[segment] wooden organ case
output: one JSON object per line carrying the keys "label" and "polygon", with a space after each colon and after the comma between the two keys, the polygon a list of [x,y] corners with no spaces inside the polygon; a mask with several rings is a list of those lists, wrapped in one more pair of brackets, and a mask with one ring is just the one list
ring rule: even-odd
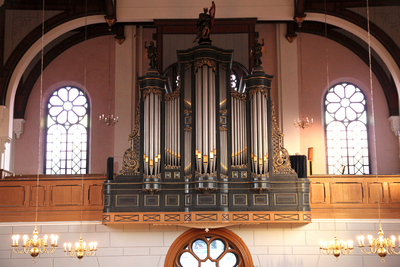
{"label": "wooden organ case", "polygon": [[150,68],[146,75],[138,78],[140,87],[140,102],[136,112],[136,126],[129,138],[131,146],[125,151],[122,169],[117,174],[114,180],[107,180],[104,184],[105,204],[103,214],[103,224],[120,223],[184,225],[196,227],[215,227],[239,224],[252,224],[278,222],[303,223],[312,221],[309,203],[309,182],[307,178],[299,178],[290,166],[289,155],[283,145],[283,135],[278,128],[270,98],[270,87],[273,76],[266,75],[261,66],[255,67],[251,75],[242,78],[238,90],[232,90],[230,80],[233,51],[221,49],[209,44],[202,44],[189,49],[177,51],[178,61],[178,70],[175,89],[171,89],[167,78],[158,74],[156,69]]}

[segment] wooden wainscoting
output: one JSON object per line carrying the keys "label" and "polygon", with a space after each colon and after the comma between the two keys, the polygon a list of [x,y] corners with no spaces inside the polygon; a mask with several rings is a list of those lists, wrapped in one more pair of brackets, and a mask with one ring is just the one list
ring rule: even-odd
{"label": "wooden wainscoting", "polygon": [[102,217],[103,207],[103,183],[107,176],[99,175],[84,175],[82,183],[82,176],[68,175],[40,175],[39,187],[37,185],[37,176],[29,175],[31,176],[7,177],[0,179],[0,222],[30,222],[35,221],[36,202],[38,205],[38,221],[81,221],[81,206],[82,186],[83,184],[83,197],[82,216],[84,221],[100,221]]}
{"label": "wooden wainscoting", "polygon": [[309,177],[311,184],[311,210],[313,219],[331,219],[335,216],[338,219],[373,219],[378,218],[378,196],[379,198],[381,218],[388,219],[400,219],[400,175],[379,175],[378,178],[374,175],[336,175],[332,176],[324,175],[313,175]]}

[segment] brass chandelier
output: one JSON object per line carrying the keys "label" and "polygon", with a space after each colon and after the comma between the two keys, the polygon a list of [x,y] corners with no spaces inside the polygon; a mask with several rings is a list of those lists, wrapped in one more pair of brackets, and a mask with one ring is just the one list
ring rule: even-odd
{"label": "brass chandelier", "polygon": [[29,254],[35,259],[39,254],[48,253],[46,254],[52,253],[56,250],[57,246],[58,236],[53,234],[49,237],[51,237],[51,250],[47,250],[48,245],[47,241],[48,237],[46,234],[43,238],[39,238],[38,235],[39,233],[36,224],[34,229],[32,238],[28,238],[28,236],[24,234],[23,239],[22,250],[19,250],[19,241],[20,235],[12,235],[13,242],[12,247],[14,253],[19,254],[26,253],[24,254]]}
{"label": "brass chandelier", "polygon": [[[334,239],[329,241],[330,242],[320,240],[320,250],[322,254],[327,255],[333,255],[337,262],[340,255],[348,255],[352,254],[354,248],[352,240],[345,241],[341,240],[339,241],[337,237],[336,230],[335,206],[333,206],[334,228],[335,232]],[[326,76],[327,88],[329,88],[330,81],[329,76],[329,59],[328,46],[327,42],[328,40],[327,31],[326,8],[326,0],[324,1],[325,9],[325,38],[326,46],[325,44],[326,67]],[[332,182],[333,186],[333,176],[331,176]],[[335,203],[335,202],[332,198],[332,202]],[[333,197],[334,195],[332,190]],[[312,119],[311,122],[312,124]]]}
{"label": "brass chandelier", "polygon": [[[382,264],[383,263],[385,262],[384,257],[388,255],[396,254],[396,255],[400,254],[400,251],[398,252],[395,251],[396,247],[396,243],[395,245],[396,240],[395,236],[392,235],[390,239],[388,238],[384,238],[384,233],[382,229],[381,224],[379,230],[378,234],[378,238],[374,238],[370,235],[367,236],[369,249],[368,252],[365,248],[365,243],[364,241],[365,239],[363,235],[357,237],[357,238],[361,252],[365,254],[376,254],[381,257]],[[399,249],[400,247],[400,243],[398,247]],[[400,235],[399,237],[399,242],[400,240]]]}
{"label": "brass chandelier", "polygon": [[[32,238],[28,238],[28,236],[24,234],[23,239],[22,250],[19,250],[19,235],[12,235],[12,251],[17,254],[28,253],[33,257],[35,262],[37,256],[44,253],[49,254],[55,252],[57,246],[58,236],[51,234],[50,239],[51,237],[51,248],[52,249],[48,250],[47,235],[44,236],[44,238],[39,238],[39,232],[37,228],[38,207],[39,183],[40,157],[41,137],[42,128],[39,123],[39,138],[38,145],[39,143],[38,156],[37,178],[36,187],[36,201],[35,222],[35,226]],[[41,47],[41,59],[40,92],[40,108],[39,117],[42,118],[42,114],[43,84],[43,72],[44,66],[43,62],[44,48],[44,31],[45,1],[43,0],[42,9],[42,24]]]}
{"label": "brass chandelier", "polygon": [[336,233],[332,242],[332,240],[328,242],[320,240],[320,249],[322,254],[327,255],[333,255],[337,258],[335,259],[338,260],[338,258],[341,254],[345,255],[349,255],[352,254],[353,250],[353,241],[349,240],[347,242],[342,240],[338,241]]}
{"label": "brass chandelier", "polygon": [[312,126],[313,122],[313,119],[309,120],[309,119],[307,116],[306,118],[302,117],[302,119],[298,118],[297,121],[295,118],[294,122],[294,126],[300,128],[304,129]]}
{"label": "brass chandelier", "polygon": [[[80,225],[80,239],[72,247],[71,243],[64,243],[64,252],[67,257],[76,257],[80,260],[85,256],[92,256],[96,255],[97,249],[97,242],[90,242],[88,246],[85,241],[83,243],[82,233],[83,211],[84,181],[83,172],[81,171],[82,175],[81,180],[81,207],[80,214],[81,218]],[[86,74],[87,70],[86,59],[87,52],[85,50],[84,66],[84,92],[86,96]],[[87,41],[87,0],[86,1],[86,8],[85,13],[86,11],[85,22],[85,41]],[[85,45],[85,49],[88,47]]]}
{"label": "brass chandelier", "polygon": [[111,92],[111,65],[111,48],[110,41],[111,43],[111,39],[110,37],[109,44],[109,75],[108,80],[109,78],[108,97],[108,113],[107,115],[103,114],[99,116],[99,122],[101,122],[107,125],[107,126],[114,125],[118,123],[119,118],[120,117],[112,115],[110,110]]}
{"label": "brass chandelier", "polygon": [[[301,81],[300,86],[301,102],[301,109],[302,113],[304,111],[303,106],[304,102],[303,101],[303,75],[302,68],[303,70],[302,63],[303,65],[302,56],[302,45],[301,38],[302,40],[301,33],[300,31],[299,40],[300,44],[299,48],[300,52],[299,51],[300,57],[300,75]],[[311,117],[310,121],[308,117],[303,117],[300,119],[301,118],[294,119],[294,126],[297,128],[305,129],[306,128],[311,127],[313,123],[313,119]]]}
{"label": "brass chandelier", "polygon": [[[384,263],[385,261],[384,257],[388,255],[399,255],[400,253],[395,251],[396,247],[395,243],[396,239],[393,235],[390,239],[384,237],[384,233],[382,229],[380,210],[380,200],[379,187],[377,187],[377,192],[378,200],[377,198],[378,209],[379,225],[378,238],[375,238],[370,235],[367,236],[369,250],[365,250],[365,239],[363,235],[357,237],[359,244],[360,251],[364,254],[376,254],[381,258],[381,262]],[[370,21],[369,2],[370,1],[366,0],[367,18],[367,37],[368,45],[369,67],[369,78],[370,86],[371,100],[372,112],[374,112],[374,101],[372,75],[371,45],[370,26]],[[374,136],[375,158],[375,166],[377,166],[377,160],[376,149],[375,126],[373,128]],[[376,183],[379,184],[378,175],[376,170]],[[374,117],[372,117],[372,124],[375,125],[374,120]],[[398,247],[400,248],[400,244]],[[399,240],[400,242],[400,235]]]}
{"label": "brass chandelier", "polygon": [[97,251],[97,242],[92,242],[88,245],[84,242],[83,241],[82,236],[82,232],[80,236],[79,242],[76,242],[74,246],[71,245],[71,243],[64,243],[64,251],[65,255],[69,257],[73,257],[75,256],[80,260],[85,256],[95,256]]}

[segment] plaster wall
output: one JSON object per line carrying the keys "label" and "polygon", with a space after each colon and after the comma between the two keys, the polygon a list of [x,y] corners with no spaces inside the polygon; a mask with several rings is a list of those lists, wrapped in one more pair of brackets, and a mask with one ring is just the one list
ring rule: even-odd
{"label": "plaster wall", "polygon": [[[53,61],[49,65],[44,71],[43,80],[43,114],[45,114],[47,101],[51,94],[57,89],[63,86],[75,86],[87,91],[90,99],[90,123],[91,127],[89,140],[90,146],[89,150],[90,160],[89,173],[104,173],[106,170],[106,162],[108,157],[113,155],[113,151],[114,129],[98,121],[99,114],[108,114],[108,95],[110,95],[110,112],[114,113],[114,69],[115,41],[109,42],[109,37],[98,37],[79,44],[71,48],[63,53]],[[15,140],[15,159],[14,172],[17,174],[33,174],[37,173],[37,168],[39,133],[40,80],[40,79],[38,79],[32,91],[27,104],[25,115],[24,131],[20,138]],[[41,133],[40,169],[42,174],[44,149],[43,142],[45,134],[43,127]],[[84,74],[85,58],[87,59],[86,66],[86,90],[84,87]],[[111,49],[111,64],[109,61],[109,49]],[[109,83],[109,67],[111,75],[111,80]],[[31,159],[27,164],[26,159]]]}
{"label": "plaster wall", "polygon": [[[366,235],[370,234],[376,237],[379,227],[378,221],[367,220],[363,221],[337,221],[336,226],[332,220],[326,221],[319,220],[308,224],[267,224],[227,227],[244,241],[248,247],[253,259],[254,266],[263,267],[271,266],[282,267],[308,267],[312,266],[321,267],[335,267],[339,265],[345,267],[366,267],[381,266],[380,259],[377,255],[363,255],[356,246],[352,255],[341,255],[337,263],[334,256],[320,255],[319,244],[320,239],[328,241],[333,239],[335,226],[339,239],[357,241],[356,236],[361,234]],[[90,267],[107,267],[111,266],[128,267],[162,267],[168,250],[175,239],[189,228],[175,226],[133,225],[117,225],[105,226],[98,223],[82,224],[82,237],[85,242],[98,241],[98,251],[95,257],[84,257],[80,264],[77,258],[67,258],[64,254],[62,245],[66,242],[74,243],[78,241],[81,227],[79,223],[61,222],[56,225],[47,223],[38,227],[40,236],[53,233],[59,235],[59,247],[55,253],[40,256],[35,263],[35,267],[77,267],[81,266]],[[11,235],[16,234],[31,234],[34,225],[13,225],[1,224],[0,229],[0,266],[17,267],[32,267],[32,259],[29,255],[12,253],[11,246]],[[397,219],[393,221],[385,221],[382,226],[388,239],[392,234],[397,236],[400,229],[400,223]],[[398,267],[398,256],[387,256],[384,267]]]}

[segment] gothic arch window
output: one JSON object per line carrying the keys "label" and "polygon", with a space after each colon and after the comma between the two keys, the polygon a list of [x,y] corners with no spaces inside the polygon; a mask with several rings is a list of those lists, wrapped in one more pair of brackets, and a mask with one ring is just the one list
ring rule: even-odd
{"label": "gothic arch window", "polygon": [[203,229],[190,229],[177,238],[171,246],[166,257],[164,266],[179,267],[215,267],[238,267],[253,266],[252,258],[248,249],[242,239],[232,232],[224,228],[217,229],[211,229],[207,232]]}
{"label": "gothic arch window", "polygon": [[49,174],[82,174],[88,172],[88,149],[89,115],[89,102],[87,97],[81,89],[70,86],[66,86],[55,90],[49,98],[47,105],[46,120],[45,164],[44,169],[44,173]]}
{"label": "gothic arch window", "polygon": [[330,88],[326,94],[325,99],[325,123],[326,137],[328,174],[370,174],[370,161],[368,141],[368,120],[366,99],[362,90],[355,85],[350,83],[338,83]]}

